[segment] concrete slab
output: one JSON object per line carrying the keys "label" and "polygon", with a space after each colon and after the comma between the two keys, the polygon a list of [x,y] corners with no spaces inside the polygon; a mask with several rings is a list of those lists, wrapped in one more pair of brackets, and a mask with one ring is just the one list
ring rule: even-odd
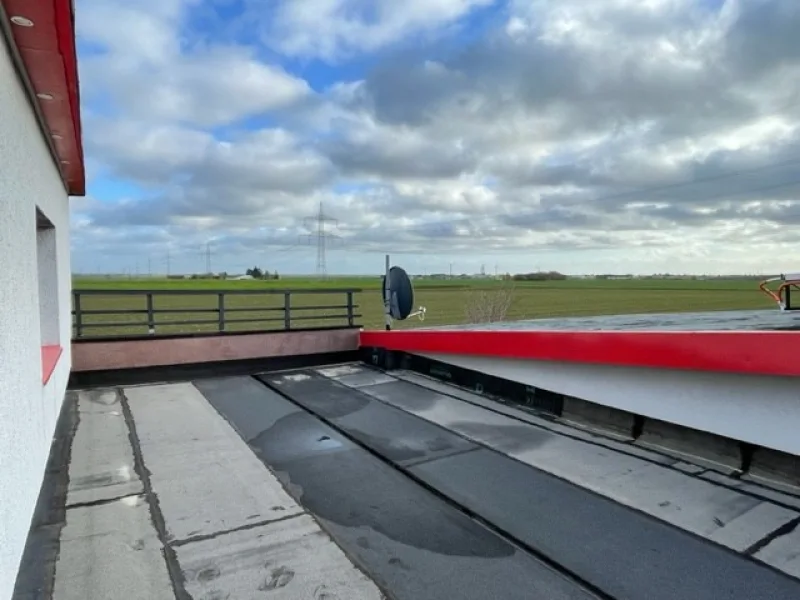
{"label": "concrete slab", "polygon": [[441,459],[410,468],[413,473],[442,493],[565,567],[616,600],[673,600],[677,598],[719,598],[749,600],[796,599],[800,593],[800,583],[763,566],[644,515],[491,451],[477,451]]}
{"label": "concrete slab", "polygon": [[800,578],[800,528],[799,524],[796,520],[792,525],[788,527],[778,535],[768,544],[756,553],[755,557],[762,561],[794,576]]}
{"label": "concrete slab", "polygon": [[[515,459],[686,530],[707,537],[760,503],[756,498],[688,476],[680,470],[671,469],[630,455],[615,452],[606,447],[559,435],[552,432],[434,392],[429,392],[406,382],[359,388],[359,391],[379,398],[391,405],[402,408],[421,418],[435,423]],[[763,521],[760,533],[764,536],[772,531],[773,521],[768,518]],[[758,526],[754,524],[753,536],[758,534]]]}
{"label": "concrete slab", "polygon": [[313,370],[326,377],[335,378],[339,378],[345,376],[359,374],[370,371],[377,373],[380,373],[357,363],[346,363],[348,364],[333,365],[321,367]]}
{"label": "concrete slab", "polygon": [[437,395],[457,399],[488,410],[495,413],[507,416],[519,421],[533,425],[556,434],[596,444],[621,453],[639,457],[660,464],[671,465],[677,463],[675,458],[623,442],[597,430],[580,428],[550,419],[544,419],[510,404],[474,393],[466,389],[450,384],[410,371],[391,371],[398,381],[412,383],[421,389]]}
{"label": "concrete slab", "polygon": [[122,415],[122,411],[118,394],[115,389],[95,389],[91,390],[84,390],[77,392],[79,399],[79,411],[82,415],[86,414],[109,413]]}
{"label": "concrete slab", "polygon": [[221,377],[194,381],[194,386],[207,398],[214,398],[214,405],[223,415],[229,410],[235,410],[242,418],[235,423],[228,423],[236,429],[248,443],[269,429],[279,420],[293,413],[301,411],[301,409],[285,401],[280,395],[268,389],[254,378],[238,376],[239,377]]}
{"label": "concrete slab", "polygon": [[349,366],[321,368],[314,371],[326,377],[332,378],[349,387],[355,388],[367,385],[373,385],[395,381],[395,379],[389,375],[380,371],[371,368],[348,365]]}
{"label": "concrete slab", "polygon": [[179,540],[215,534],[219,532],[282,518],[302,512],[301,508],[284,490],[278,481],[264,466],[225,420],[211,407],[203,396],[191,383],[125,389],[125,393],[132,413],[145,465],[149,472],[153,490],[157,496],[170,540]]}
{"label": "concrete slab", "polygon": [[[582,599],[595,597],[574,582],[530,556],[437,497],[304,411],[300,411],[281,418],[270,429],[251,441],[251,445],[264,462],[281,475],[289,489],[324,526],[336,542],[397,600],[439,600],[443,598],[475,599],[500,598],[507,600],[542,598],[550,600]],[[235,402],[217,403],[217,395],[208,398],[231,422],[238,424],[252,409]],[[249,399],[268,410],[285,411],[264,389],[268,401]],[[230,386],[228,394],[237,395],[236,386]]]}
{"label": "concrete slab", "polygon": [[732,520],[722,528],[715,531],[709,536],[710,540],[738,551],[743,552],[754,546],[770,534],[799,517],[797,512],[766,502],[762,502],[751,509]]}
{"label": "concrete slab", "polygon": [[67,511],[65,527],[62,531],[59,556],[56,565],[53,599],[58,600],[116,599],[135,600],[174,600],[175,596],[154,527],[151,522],[148,507],[141,497],[135,496],[109,503],[87,507],[77,507]]}
{"label": "concrete slab", "polygon": [[290,390],[296,403],[329,419],[338,426],[345,427],[354,438],[379,450],[382,455],[399,464],[407,465],[472,450],[476,445],[459,436],[410,414],[364,395],[357,395],[352,391],[330,380],[311,377],[307,379],[288,382],[280,375],[258,377],[269,381],[276,380],[281,382],[282,388]]}
{"label": "concrete slab", "polygon": [[768,486],[762,485],[744,477],[740,479],[730,477],[726,475],[712,471],[708,471],[697,476],[703,479],[739,490],[774,503],[788,507],[800,511],[800,496],[786,493]]}
{"label": "concrete slab", "polygon": [[214,538],[181,546],[176,549],[178,559],[185,576],[185,588],[192,598],[233,598],[244,600],[268,598],[277,600],[314,599],[380,600],[383,596],[377,586],[366,576],[352,565],[343,553],[308,515],[301,515],[293,518],[251,529],[224,534]]}
{"label": "concrete slab", "polygon": [[79,422],[72,444],[67,506],[82,503],[88,503],[141,493],[143,489],[141,481],[134,471],[134,459],[127,426],[115,392],[80,392],[78,396]]}

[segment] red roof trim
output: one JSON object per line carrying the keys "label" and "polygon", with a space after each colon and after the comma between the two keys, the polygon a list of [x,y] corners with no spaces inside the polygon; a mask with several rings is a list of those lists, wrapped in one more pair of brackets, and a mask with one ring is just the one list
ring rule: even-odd
{"label": "red roof trim", "polygon": [[9,19],[15,16],[23,17],[33,22],[33,26],[25,27],[12,22],[9,26],[25,70],[32,85],[34,94],[49,94],[53,99],[32,98],[39,108],[45,122],[46,134],[50,136],[66,187],[70,195],[81,196],[85,194],[85,177],[81,130],[77,55],[75,41],[73,8],[71,0],[41,0],[37,3],[26,0],[0,0]]}
{"label": "red roof trim", "polygon": [[512,331],[427,330],[423,331],[362,331],[360,339],[361,346],[416,353],[447,354],[544,361],[557,361],[619,366],[785,376],[800,376],[800,334],[793,332],[769,331],[685,332]]}

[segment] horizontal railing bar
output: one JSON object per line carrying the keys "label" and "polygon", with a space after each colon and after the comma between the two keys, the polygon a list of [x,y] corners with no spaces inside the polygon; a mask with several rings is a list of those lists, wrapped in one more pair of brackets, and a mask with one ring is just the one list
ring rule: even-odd
{"label": "horizontal railing bar", "polygon": [[[217,314],[220,312],[218,308],[198,308],[176,309],[163,309],[153,308],[152,315],[166,314],[207,313]],[[146,309],[124,310],[108,310],[82,309],[80,312],[82,316],[103,315],[142,314],[150,314]],[[237,312],[284,312],[284,307],[271,307],[233,308],[225,307],[224,313]],[[330,310],[347,309],[348,305],[320,305],[318,306],[292,306],[291,311],[314,310]],[[76,316],[78,312],[73,310],[71,315]],[[354,304],[352,308],[358,308],[358,305]]]}
{"label": "horizontal railing bar", "polygon": [[[150,311],[143,309],[129,310],[81,309],[80,314],[84,316],[97,315],[128,314],[150,314]],[[157,309],[153,308],[152,314],[174,314],[197,313],[219,313],[219,308],[197,308],[175,309]],[[72,311],[73,316],[77,314],[77,311]],[[225,311],[230,310],[226,307]]]}
{"label": "horizontal railing bar", "polygon": [[273,311],[284,312],[284,306],[282,305],[277,307],[273,306],[261,307],[228,307],[226,304],[224,311],[225,313],[232,312],[246,312]]}
{"label": "horizontal railing bar", "polygon": [[[327,319],[347,319],[351,316],[347,314],[341,314],[339,315],[330,315],[308,316],[304,316],[292,317],[292,321],[318,320]],[[357,314],[352,314],[353,318],[358,318],[363,315]]]}
{"label": "horizontal railing bar", "polygon": [[231,290],[225,289],[202,290],[134,289],[74,289],[71,294],[85,296],[109,295],[124,296],[131,296],[151,294],[155,296],[163,296],[167,295],[176,296],[184,295],[188,296],[217,295],[281,295],[326,294],[359,293],[364,290],[355,288],[302,288],[298,289]]}
{"label": "horizontal railing bar", "polygon": [[[80,325],[84,328],[90,327],[97,328],[108,328],[113,327],[120,328],[143,327],[149,327],[150,323],[146,321],[116,322],[101,322],[85,322]],[[186,320],[164,321],[159,321],[154,323],[155,326],[190,325],[218,324],[218,319],[205,319],[203,320]]]}
{"label": "horizontal railing bar", "polygon": [[282,323],[286,320],[282,317],[278,318],[263,318],[241,319],[226,319],[225,324],[227,325],[231,323],[248,323],[271,322],[280,322]]}
{"label": "horizontal railing bar", "polygon": [[[306,306],[298,306],[292,305],[291,308],[292,311],[303,310],[322,310],[343,309],[347,309],[349,305],[343,304],[344,305]],[[354,308],[359,305],[353,305]]]}
{"label": "horizontal railing bar", "polygon": [[[130,309],[132,310],[120,309],[109,310],[103,309],[81,309],[80,313],[85,316],[94,315],[146,314],[148,313],[147,309]],[[219,313],[219,308],[191,308],[181,309],[177,308],[167,309],[154,308],[152,314],[215,313]],[[276,312],[274,311],[283,312],[285,307],[229,307],[225,306],[224,312]],[[324,305],[292,306],[290,310],[324,310],[347,309],[349,305]],[[353,308],[358,308],[359,304],[352,304]],[[75,316],[78,312],[73,310],[71,315]]]}
{"label": "horizontal railing bar", "polygon": [[166,332],[162,331],[150,334],[148,333],[101,334],[81,337],[72,340],[79,342],[85,341],[89,342],[107,340],[119,340],[122,338],[126,340],[139,340],[154,339],[162,337],[179,337],[184,335],[193,336],[214,336],[230,334],[242,335],[247,334],[298,333],[296,332],[335,330],[350,329],[356,329],[361,326],[335,325],[311,325],[313,326],[298,327],[287,330],[282,328],[260,329],[246,329],[220,332],[215,330],[205,331]]}
{"label": "horizontal railing bar", "polygon": [[[85,323],[81,324],[83,328],[91,327],[99,329],[104,328],[122,328],[149,327],[150,323],[146,321],[133,321],[129,322],[105,322]],[[158,327],[163,327],[185,325],[218,325],[218,320],[214,319],[208,319],[204,320],[192,320],[158,321],[153,324]],[[322,320],[339,319],[346,320],[350,316],[346,314],[338,314],[336,315],[325,315],[292,317],[292,321],[305,321]],[[284,318],[260,318],[258,319],[227,319],[225,323],[247,323],[270,322],[283,322]],[[352,314],[353,318],[360,318],[362,314]]]}
{"label": "horizontal railing bar", "polygon": [[[148,314],[147,309],[133,309],[129,310],[125,309],[107,310],[94,310],[80,309],[80,315],[111,315],[134,314]],[[71,315],[75,316],[79,313],[73,309]],[[183,310],[178,312],[184,312]]]}

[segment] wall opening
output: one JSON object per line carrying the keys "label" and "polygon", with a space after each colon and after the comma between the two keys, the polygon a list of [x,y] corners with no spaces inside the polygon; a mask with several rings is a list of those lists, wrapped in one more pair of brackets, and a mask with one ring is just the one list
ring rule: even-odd
{"label": "wall opening", "polygon": [[40,325],[40,344],[42,351],[42,375],[44,384],[48,381],[61,354],[60,326],[56,228],[41,210],[37,206],[36,211],[36,240],[38,290]]}

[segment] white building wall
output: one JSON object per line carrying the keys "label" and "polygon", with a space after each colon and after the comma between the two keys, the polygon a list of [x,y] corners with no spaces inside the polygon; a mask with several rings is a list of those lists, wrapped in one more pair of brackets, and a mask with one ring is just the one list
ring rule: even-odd
{"label": "white building wall", "polygon": [[[71,307],[70,300],[71,285],[68,196],[12,63],[5,42],[0,38],[0,309],[0,473],[0,600],[10,599],[42,479],[56,420],[63,400],[70,368]],[[59,322],[56,331],[63,350],[59,363],[46,386],[42,385],[41,338],[37,252],[36,210],[37,205],[56,228],[57,282],[50,282],[50,289],[56,290]],[[53,338],[52,328],[47,337]]]}

